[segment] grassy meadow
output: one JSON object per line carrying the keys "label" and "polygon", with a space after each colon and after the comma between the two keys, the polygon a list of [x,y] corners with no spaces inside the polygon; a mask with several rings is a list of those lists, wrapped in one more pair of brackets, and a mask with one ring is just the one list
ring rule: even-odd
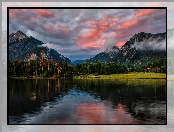
{"label": "grassy meadow", "polygon": [[[118,74],[102,75],[97,75],[97,76],[92,74],[88,75],[82,75],[72,77],[74,78],[78,78],[76,79],[83,78],[94,78],[98,79],[96,78],[105,79],[113,79],[111,78],[116,79],[164,79],[166,78],[166,74],[164,73],[147,73],[139,72],[141,73],[136,72],[136,74],[134,71],[133,73],[123,74]],[[173,77],[174,79],[174,76]]]}

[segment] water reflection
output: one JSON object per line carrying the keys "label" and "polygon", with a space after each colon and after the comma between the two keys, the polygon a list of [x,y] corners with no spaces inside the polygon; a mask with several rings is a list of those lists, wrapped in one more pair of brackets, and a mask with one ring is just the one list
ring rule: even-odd
{"label": "water reflection", "polygon": [[36,80],[32,79],[10,79],[9,90],[9,123],[12,124],[80,124],[166,124],[166,80],[162,79],[155,79],[151,80],[147,79],[137,80],[106,80],[98,79],[94,80],[90,79],[41,79]]}

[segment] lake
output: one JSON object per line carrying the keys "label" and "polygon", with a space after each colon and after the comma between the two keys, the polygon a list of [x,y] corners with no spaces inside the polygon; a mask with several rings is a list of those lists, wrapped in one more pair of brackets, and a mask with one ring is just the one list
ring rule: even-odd
{"label": "lake", "polygon": [[167,124],[166,113],[166,79],[98,79],[9,79],[8,92],[9,90],[8,99],[8,118],[9,124]]}

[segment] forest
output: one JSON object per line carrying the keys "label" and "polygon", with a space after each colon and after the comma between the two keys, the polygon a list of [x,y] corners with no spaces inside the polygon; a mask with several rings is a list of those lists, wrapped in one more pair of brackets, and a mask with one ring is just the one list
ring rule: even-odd
{"label": "forest", "polygon": [[8,68],[8,73],[9,77],[30,77],[28,78],[36,77],[44,77],[63,78],[72,78],[73,76],[86,75],[91,75],[91,74],[96,76],[100,75],[119,74],[124,74],[132,72],[145,72],[162,73],[166,73],[166,60],[162,59],[144,66],[135,67],[131,66],[127,66],[115,63],[116,62],[111,62],[107,63],[101,62],[93,63],[87,62],[81,63],[83,64],[71,65],[66,63],[62,63],[58,61],[51,59],[53,60],[48,60],[41,58],[36,60],[22,61],[9,61]]}

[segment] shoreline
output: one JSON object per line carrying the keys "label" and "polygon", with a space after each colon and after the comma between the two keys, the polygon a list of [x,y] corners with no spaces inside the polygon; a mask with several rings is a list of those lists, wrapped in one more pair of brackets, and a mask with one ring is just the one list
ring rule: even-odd
{"label": "shoreline", "polygon": [[135,74],[130,73],[132,74],[119,74],[103,75],[97,75],[99,76],[91,75],[86,76],[88,75],[83,76],[85,75],[77,76],[72,77],[75,79],[164,79],[168,78],[166,76],[166,74],[160,74],[156,73],[158,74],[154,73],[156,74],[142,73],[144,74],[140,73],[135,73],[137,74],[133,73]]}
{"label": "shoreline", "polygon": [[[68,79],[165,79],[174,80],[174,75],[168,75],[164,73],[128,73],[126,74],[118,74],[102,75],[91,75],[93,74],[89,75],[84,75],[74,76],[71,78]],[[8,77],[11,79],[65,79],[69,77],[64,77],[60,78],[56,77],[41,77],[31,76],[33,77],[29,76],[31,77]]]}

